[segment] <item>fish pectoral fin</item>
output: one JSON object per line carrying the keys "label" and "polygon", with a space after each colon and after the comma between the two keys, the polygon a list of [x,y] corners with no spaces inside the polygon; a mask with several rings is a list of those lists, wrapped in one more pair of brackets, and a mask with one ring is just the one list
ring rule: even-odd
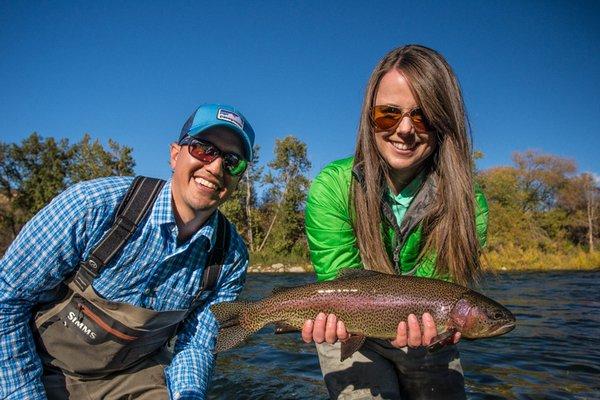
{"label": "fish pectoral fin", "polygon": [[341,342],[341,348],[340,361],[344,361],[346,359],[350,357],[357,351],[361,348],[365,341],[366,337],[363,335],[352,335],[346,340]]}
{"label": "fish pectoral fin", "polygon": [[275,334],[283,334],[295,332],[299,332],[299,329],[296,327],[283,321],[279,321],[275,323]]}
{"label": "fish pectoral fin", "polygon": [[456,331],[457,330],[452,328],[434,337],[431,342],[427,347],[428,352],[434,352],[448,345],[453,343],[453,337]]}

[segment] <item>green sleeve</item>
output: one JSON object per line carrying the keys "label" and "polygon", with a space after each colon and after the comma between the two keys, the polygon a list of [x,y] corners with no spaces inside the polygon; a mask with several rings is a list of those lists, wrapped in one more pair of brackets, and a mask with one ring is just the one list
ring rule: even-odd
{"label": "green sleeve", "polygon": [[488,219],[489,209],[487,201],[485,196],[480,187],[477,185],[475,186],[476,226],[476,231],[479,241],[481,248],[485,247],[487,243]]}
{"label": "green sleeve", "polygon": [[358,268],[362,266],[349,211],[349,190],[351,178],[351,159],[344,159],[330,164],[322,170],[312,183],[308,196],[305,213],[306,223],[306,228],[311,260],[319,281],[334,279],[341,268]]}

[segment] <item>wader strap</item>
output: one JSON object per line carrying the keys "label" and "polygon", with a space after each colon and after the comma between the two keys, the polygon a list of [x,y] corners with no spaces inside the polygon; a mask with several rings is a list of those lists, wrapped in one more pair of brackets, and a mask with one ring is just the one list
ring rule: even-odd
{"label": "wader strap", "polygon": [[105,265],[107,265],[128,240],[136,229],[138,225],[152,207],[154,202],[165,182],[159,179],[137,176],[121,202],[117,210],[114,223],[91,252],[87,260],[81,263],[74,277],[73,281],[82,292],[87,288]]}
{"label": "wader strap", "polygon": [[218,219],[215,245],[212,251],[209,255],[203,275],[201,287],[191,304],[190,311],[196,308],[200,303],[199,299],[200,295],[203,291],[212,291],[216,286],[224,262],[227,255],[230,239],[229,227],[226,219],[222,213],[217,210],[217,217]]}

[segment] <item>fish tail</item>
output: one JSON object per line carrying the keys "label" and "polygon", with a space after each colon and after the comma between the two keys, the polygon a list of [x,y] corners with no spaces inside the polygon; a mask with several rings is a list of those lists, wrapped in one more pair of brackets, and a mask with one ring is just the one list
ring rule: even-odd
{"label": "fish tail", "polygon": [[250,302],[240,301],[233,302],[225,302],[211,305],[210,308],[218,322],[219,326],[219,333],[216,346],[214,352],[216,353],[228,350],[243,341],[256,330],[250,329],[246,329],[240,322],[240,314],[249,308]]}

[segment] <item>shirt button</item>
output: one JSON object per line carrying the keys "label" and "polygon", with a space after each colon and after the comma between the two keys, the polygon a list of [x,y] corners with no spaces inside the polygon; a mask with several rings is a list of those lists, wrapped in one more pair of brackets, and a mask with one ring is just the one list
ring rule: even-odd
{"label": "shirt button", "polygon": [[148,296],[152,294],[153,290],[151,288],[147,288],[146,290],[145,288],[144,294]]}

